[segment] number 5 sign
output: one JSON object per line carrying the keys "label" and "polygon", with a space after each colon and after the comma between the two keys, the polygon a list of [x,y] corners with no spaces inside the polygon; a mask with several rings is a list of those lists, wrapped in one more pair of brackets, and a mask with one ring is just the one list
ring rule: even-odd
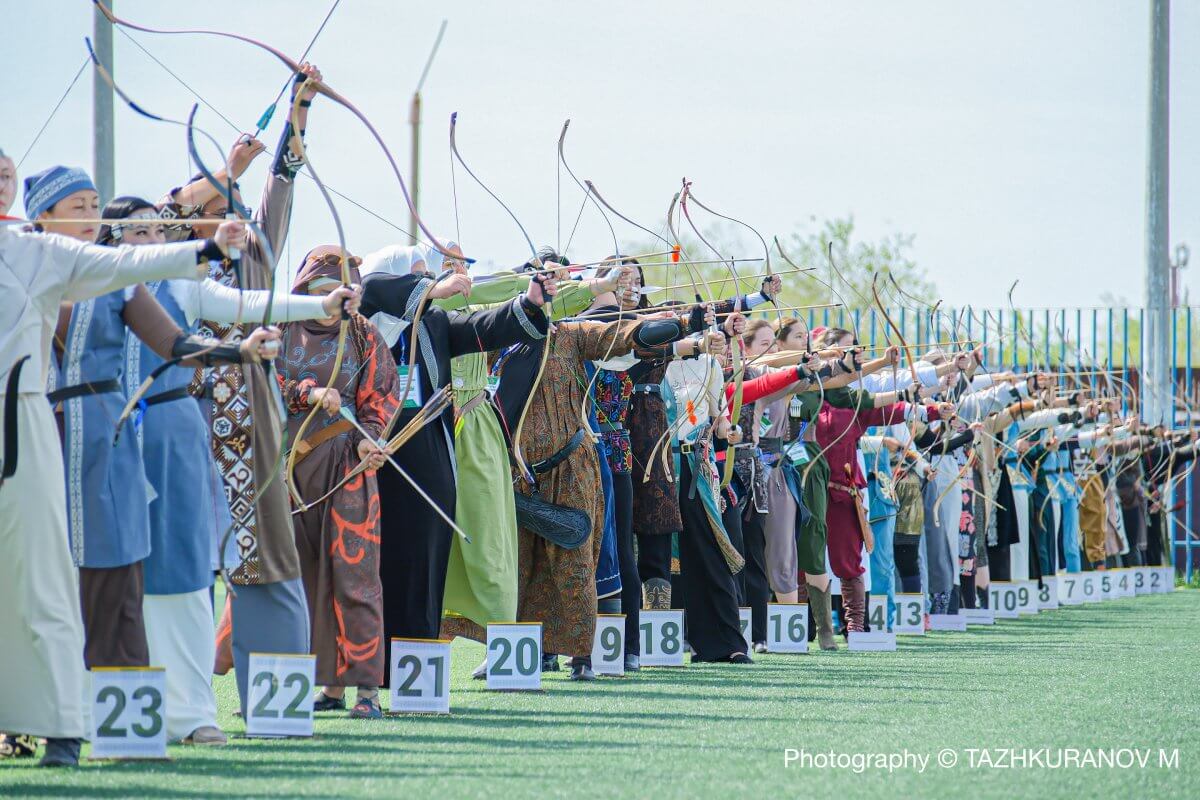
{"label": "number 5 sign", "polygon": [[541,691],[542,623],[533,623],[489,623],[487,627],[487,688],[495,690],[514,690]]}
{"label": "number 5 sign", "polygon": [[313,685],[315,678],[315,656],[250,653],[246,725],[246,737],[311,737],[313,733]]}
{"label": "number 5 sign", "polygon": [[166,759],[165,706],[165,671],[161,668],[93,668],[91,672],[93,700],[92,718],[93,722],[91,758],[146,759]]}
{"label": "number 5 sign", "polygon": [[449,698],[450,641],[392,638],[390,653],[390,713],[423,713],[450,714]]}

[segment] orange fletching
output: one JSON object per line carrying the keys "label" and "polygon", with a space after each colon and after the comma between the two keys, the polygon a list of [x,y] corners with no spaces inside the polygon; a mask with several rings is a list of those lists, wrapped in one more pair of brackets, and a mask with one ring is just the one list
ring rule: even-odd
{"label": "orange fletching", "polygon": [[681,245],[677,244],[672,247],[671,257],[672,263],[678,263],[680,260],[681,249]]}

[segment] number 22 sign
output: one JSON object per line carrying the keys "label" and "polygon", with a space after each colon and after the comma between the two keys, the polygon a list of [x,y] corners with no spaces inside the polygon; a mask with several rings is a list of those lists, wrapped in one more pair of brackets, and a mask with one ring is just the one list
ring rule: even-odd
{"label": "number 22 sign", "polygon": [[315,656],[296,654],[271,654],[251,653],[249,660],[249,676],[246,712],[246,737],[311,737],[313,733],[313,685],[315,678]]}

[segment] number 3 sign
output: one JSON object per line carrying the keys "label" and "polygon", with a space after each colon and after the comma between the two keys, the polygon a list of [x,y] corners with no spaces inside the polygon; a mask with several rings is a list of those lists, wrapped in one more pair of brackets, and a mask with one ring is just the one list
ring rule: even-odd
{"label": "number 3 sign", "polygon": [[93,668],[91,672],[93,699],[92,715],[93,723],[91,758],[144,759],[166,759],[165,706],[165,671],[161,668]]}
{"label": "number 3 sign", "polygon": [[246,724],[246,737],[311,737],[313,733],[313,685],[315,678],[315,656],[251,653],[249,660],[249,675]]}

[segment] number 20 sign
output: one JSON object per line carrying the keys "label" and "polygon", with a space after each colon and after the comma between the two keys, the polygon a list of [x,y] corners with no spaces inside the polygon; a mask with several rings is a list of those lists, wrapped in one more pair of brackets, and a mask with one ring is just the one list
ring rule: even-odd
{"label": "number 20 sign", "polygon": [[166,759],[165,706],[165,671],[160,668],[93,668],[91,672],[93,705],[92,714],[93,724],[91,758],[144,759]]}
{"label": "number 20 sign", "polygon": [[393,714],[403,713],[450,714],[449,677],[451,658],[449,640],[427,640],[392,638],[390,653],[390,701],[389,712]]}
{"label": "number 20 sign", "polygon": [[315,656],[296,654],[271,654],[251,653],[249,660],[249,678],[246,712],[246,737],[311,737],[313,733],[313,685],[315,678]]}
{"label": "number 20 sign", "polygon": [[516,690],[541,691],[542,623],[489,623],[487,627],[487,688],[498,690]]}

